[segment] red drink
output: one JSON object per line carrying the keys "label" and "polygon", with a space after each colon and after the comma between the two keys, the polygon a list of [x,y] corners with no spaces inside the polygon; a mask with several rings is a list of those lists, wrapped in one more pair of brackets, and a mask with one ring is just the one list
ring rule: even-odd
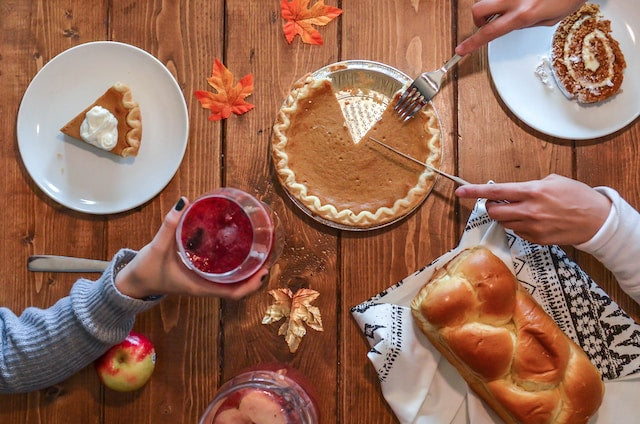
{"label": "red drink", "polygon": [[194,201],[184,213],[176,231],[176,236],[182,260],[191,269],[203,277],[215,282],[224,283],[234,283],[248,279],[263,266],[269,257],[277,256],[281,247],[281,237],[278,232],[277,217],[266,205],[243,191],[231,188],[221,188]]}
{"label": "red drink", "polygon": [[182,231],[182,244],[189,259],[197,268],[206,273],[225,273],[239,266],[250,253],[253,236],[251,223],[247,215],[236,203],[221,197],[208,197],[194,204],[189,213],[189,218],[183,222]]}
{"label": "red drink", "polygon": [[266,424],[316,424],[318,420],[317,407],[308,381],[295,369],[286,365],[276,364],[266,364],[240,374],[224,384],[200,420],[200,424],[218,424],[241,423]]}

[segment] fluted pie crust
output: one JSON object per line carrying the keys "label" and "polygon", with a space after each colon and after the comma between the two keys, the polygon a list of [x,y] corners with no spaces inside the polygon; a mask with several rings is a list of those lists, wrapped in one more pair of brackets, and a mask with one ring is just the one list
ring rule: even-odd
{"label": "fluted pie crust", "polygon": [[107,89],[105,93],[66,124],[60,131],[69,136],[84,141],[80,134],[80,127],[85,118],[86,113],[95,106],[100,106],[110,111],[118,121],[117,129],[118,131],[118,138],[116,146],[108,152],[124,157],[137,156],[140,147],[142,134],[142,125],[141,112],[138,103],[134,101],[130,88],[122,83],[118,82]]}
{"label": "fluted pie crust", "polygon": [[438,117],[430,104],[408,122],[402,123],[393,111],[394,99],[380,119],[359,142],[355,143],[351,136],[331,84],[328,80],[308,76],[296,83],[277,115],[272,141],[273,162],[279,179],[289,193],[315,215],[335,223],[356,228],[370,228],[399,219],[412,211],[424,200],[434,183],[433,173],[369,140],[368,135],[378,139],[415,158],[437,167],[441,156],[441,139]]}

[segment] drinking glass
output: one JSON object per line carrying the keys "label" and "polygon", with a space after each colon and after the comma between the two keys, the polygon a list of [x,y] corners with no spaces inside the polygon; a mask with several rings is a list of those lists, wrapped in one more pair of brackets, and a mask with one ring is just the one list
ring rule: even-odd
{"label": "drinking glass", "polygon": [[176,239],[181,259],[186,266],[207,280],[218,283],[235,283],[247,280],[264,266],[269,267],[276,261],[282,250],[284,242],[282,226],[275,212],[267,205],[253,196],[239,189],[224,186],[200,197],[188,206],[181,218],[176,231]]}

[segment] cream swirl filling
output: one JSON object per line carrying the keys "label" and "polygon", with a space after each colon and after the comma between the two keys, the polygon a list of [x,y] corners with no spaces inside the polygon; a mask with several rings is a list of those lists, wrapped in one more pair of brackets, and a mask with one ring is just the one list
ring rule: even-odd
{"label": "cream swirl filling", "polygon": [[[585,88],[592,90],[607,86],[613,86],[612,78],[614,74],[614,70],[613,65],[615,60],[615,56],[613,50],[610,45],[608,37],[603,31],[596,29],[585,36],[579,43],[581,46],[579,57],[570,51],[574,42],[575,34],[586,20],[593,19],[593,16],[583,16],[574,23],[567,36],[564,46],[564,52],[563,61],[571,78]],[[606,56],[606,62],[607,70],[605,78],[595,81],[591,78],[586,78],[575,70],[575,65],[581,62],[584,64],[584,68],[592,72],[597,71],[601,64],[597,57],[597,52],[598,44],[603,45]]]}
{"label": "cream swirl filling", "polygon": [[594,38],[598,38],[602,39],[607,37],[599,29],[594,32],[589,34],[584,38],[582,48],[582,55],[585,66],[585,68],[593,72],[594,72],[599,68],[600,64],[597,58],[596,52],[594,51],[595,47],[595,42]]}

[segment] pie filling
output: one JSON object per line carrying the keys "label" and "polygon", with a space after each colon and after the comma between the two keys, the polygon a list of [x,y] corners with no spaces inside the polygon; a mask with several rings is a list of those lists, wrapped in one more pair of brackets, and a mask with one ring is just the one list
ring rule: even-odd
{"label": "pie filling", "polygon": [[116,83],[105,91],[105,93],[65,125],[60,131],[69,136],[90,143],[81,136],[81,128],[82,124],[85,120],[86,114],[96,106],[100,106],[112,114],[117,120],[117,142],[113,148],[109,152],[123,157],[136,156],[140,147],[142,131],[141,114],[139,106],[133,99],[130,88],[124,84],[120,83]]}
{"label": "pie filling", "polygon": [[393,110],[394,98],[381,117],[361,140],[354,142],[331,84],[328,80],[307,78],[295,86],[279,112],[274,128],[272,151],[276,171],[285,188],[314,214],[331,221],[349,226],[367,228],[393,221],[409,213],[423,201],[434,183],[434,173],[372,141],[368,137],[375,138],[415,158],[437,167],[441,156],[441,143],[439,123],[435,112],[430,104],[408,122],[402,122]]}

